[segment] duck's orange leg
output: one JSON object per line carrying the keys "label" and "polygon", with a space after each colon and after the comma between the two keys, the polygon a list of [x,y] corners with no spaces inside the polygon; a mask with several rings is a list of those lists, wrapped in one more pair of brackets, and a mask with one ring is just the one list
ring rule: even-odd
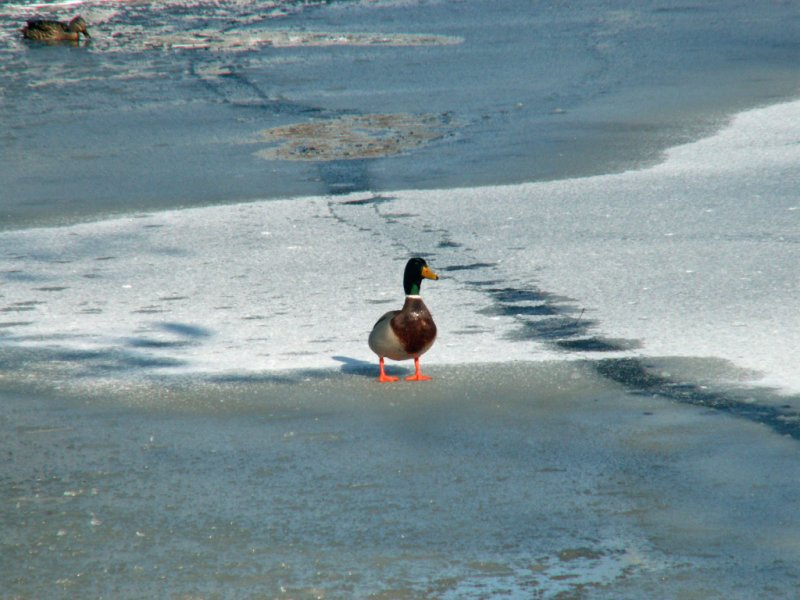
{"label": "duck's orange leg", "polygon": [[431,377],[422,374],[420,370],[419,357],[414,357],[415,369],[415,374],[406,378],[407,381],[424,381],[431,380]]}
{"label": "duck's orange leg", "polygon": [[379,375],[379,382],[394,382],[398,381],[398,377],[394,376],[390,376],[386,375],[384,365],[384,357],[379,357],[380,374]]}

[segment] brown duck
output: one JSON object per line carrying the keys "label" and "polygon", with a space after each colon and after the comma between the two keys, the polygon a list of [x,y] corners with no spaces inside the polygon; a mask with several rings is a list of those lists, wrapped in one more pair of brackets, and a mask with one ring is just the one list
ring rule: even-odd
{"label": "brown duck", "polygon": [[422,278],[437,280],[438,276],[428,266],[423,258],[412,258],[406,265],[404,276],[405,302],[402,309],[387,312],[377,321],[370,334],[368,341],[369,346],[379,357],[379,381],[384,382],[398,381],[398,377],[386,376],[384,368],[384,359],[403,360],[414,359],[415,367],[415,374],[406,378],[408,380],[422,381],[431,379],[420,372],[419,357],[433,345],[438,331],[431,315],[419,294]]}
{"label": "brown duck", "polygon": [[77,42],[80,40],[80,34],[90,38],[86,23],[82,17],[77,16],[68,23],[50,20],[29,20],[26,25],[21,30],[23,37],[30,40],[50,42],[66,41]]}

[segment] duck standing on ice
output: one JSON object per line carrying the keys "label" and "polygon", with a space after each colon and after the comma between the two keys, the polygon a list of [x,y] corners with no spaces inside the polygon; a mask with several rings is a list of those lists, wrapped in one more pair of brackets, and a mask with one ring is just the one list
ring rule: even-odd
{"label": "duck standing on ice", "polygon": [[412,258],[406,265],[404,276],[405,302],[402,309],[387,312],[377,321],[369,336],[368,345],[379,357],[379,382],[397,382],[397,377],[385,375],[384,359],[401,360],[415,359],[415,374],[405,379],[417,381],[430,380],[430,377],[423,375],[420,370],[419,357],[433,345],[437,333],[437,329],[431,314],[420,296],[420,286],[423,278],[438,280],[438,275],[431,270],[423,258]]}
{"label": "duck standing on ice", "polygon": [[79,42],[81,32],[87,39],[91,37],[88,31],[86,23],[82,17],[77,16],[68,23],[50,20],[29,20],[26,25],[21,30],[23,37],[30,40],[49,42],[58,42],[62,41]]}

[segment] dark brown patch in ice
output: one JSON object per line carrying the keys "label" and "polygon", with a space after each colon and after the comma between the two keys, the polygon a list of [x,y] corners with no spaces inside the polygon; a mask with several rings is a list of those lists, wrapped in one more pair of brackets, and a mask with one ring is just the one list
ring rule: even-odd
{"label": "dark brown patch in ice", "polygon": [[259,157],[269,160],[321,161],[367,159],[398,154],[419,147],[444,136],[450,131],[452,124],[445,116],[401,114],[371,114],[369,115],[345,116],[333,119],[316,120],[264,130],[261,134],[264,141],[276,143],[273,147],[256,152]]}

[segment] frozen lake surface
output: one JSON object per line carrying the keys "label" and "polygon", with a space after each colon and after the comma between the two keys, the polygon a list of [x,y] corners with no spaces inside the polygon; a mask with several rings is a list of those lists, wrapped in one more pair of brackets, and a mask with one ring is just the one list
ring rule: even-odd
{"label": "frozen lake surface", "polygon": [[[0,590],[11,597],[340,598],[794,598],[798,587],[800,392],[800,204],[797,9],[790,3],[595,3],[589,6],[523,2],[116,2],[0,4],[0,392]],[[422,363],[433,382],[380,385],[366,336],[378,316],[402,303],[401,270],[410,255],[423,255],[442,277],[421,290],[439,326],[439,339]],[[34,14],[67,18],[79,10],[90,24],[91,46],[33,47],[19,40],[18,25]],[[390,372],[407,373],[411,365],[390,363]]]}
{"label": "frozen lake surface", "polygon": [[[800,439],[797,176],[799,101],[742,114],[715,136],[670,151],[665,163],[621,174],[517,186],[336,196],[148,213],[94,223],[2,232],[2,431],[7,457],[2,486],[4,588],[22,597],[136,597],[163,594],[210,597],[325,598],[647,597],[792,598],[797,590],[800,526],[792,507],[800,486],[797,444]],[[438,342],[423,360],[434,382],[380,385],[365,338],[375,318],[401,301],[400,271],[409,253],[424,254],[443,277],[422,290],[441,330]]]}
{"label": "frozen lake surface", "polygon": [[98,398],[26,397],[3,393],[0,427],[7,456],[0,498],[3,520],[1,581],[11,597],[398,598],[794,598],[798,584],[800,522],[792,504],[800,489],[797,439],[776,435],[760,424],[649,395],[632,394],[596,374],[589,364],[561,362],[431,369],[434,382],[380,387],[369,377],[331,375],[298,383],[231,382],[210,386],[155,386]]}

